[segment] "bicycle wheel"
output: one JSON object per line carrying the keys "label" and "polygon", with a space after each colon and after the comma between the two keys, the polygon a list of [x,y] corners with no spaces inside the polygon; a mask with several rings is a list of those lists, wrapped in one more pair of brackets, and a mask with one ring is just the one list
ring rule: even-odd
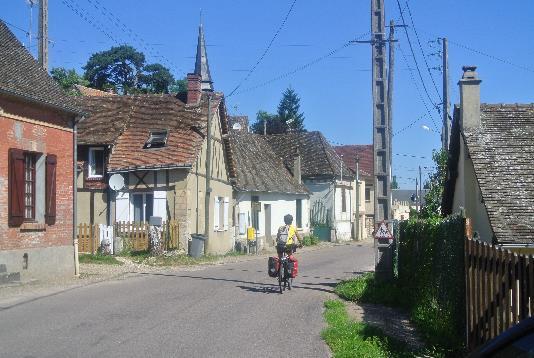
{"label": "bicycle wheel", "polygon": [[283,292],[282,284],[283,278],[283,268],[284,267],[280,266],[278,272],[278,278],[279,290],[282,295]]}

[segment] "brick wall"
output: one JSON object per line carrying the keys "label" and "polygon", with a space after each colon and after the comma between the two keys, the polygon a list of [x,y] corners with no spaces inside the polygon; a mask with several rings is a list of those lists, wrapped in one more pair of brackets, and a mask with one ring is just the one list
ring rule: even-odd
{"label": "brick wall", "polygon": [[[0,142],[0,251],[9,250],[41,248],[72,245],[73,197],[73,153],[72,149],[73,139],[73,133],[69,128],[69,122],[73,117],[42,107],[12,99],[0,97],[0,132],[3,138]],[[8,151],[11,147],[46,154],[57,154],[56,193],[56,221],[54,225],[45,225],[45,230],[22,230],[18,227],[8,227]],[[30,122],[33,120],[38,121],[47,121],[42,124]],[[14,119],[13,115],[23,117],[27,119]]]}

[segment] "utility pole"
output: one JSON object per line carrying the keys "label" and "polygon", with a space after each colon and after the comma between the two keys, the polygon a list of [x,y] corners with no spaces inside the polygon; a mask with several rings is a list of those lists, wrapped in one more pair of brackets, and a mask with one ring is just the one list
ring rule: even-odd
{"label": "utility pole", "polygon": [[205,221],[204,234],[206,238],[204,245],[204,253],[207,254],[208,250],[209,237],[210,229],[210,215],[211,193],[211,160],[212,162],[211,153],[211,127],[212,123],[211,114],[211,94],[208,94],[208,111],[207,126],[207,130],[206,141],[207,139],[206,155],[205,170],[206,168],[205,197]]}
{"label": "utility pole", "polygon": [[442,148],[447,151],[449,146],[451,125],[449,118],[450,117],[449,112],[450,108],[449,99],[449,85],[448,62],[448,43],[447,38],[442,38],[442,68],[443,80],[442,78],[443,86],[443,106],[442,110],[443,116],[442,141]]}
{"label": "utility pole", "polygon": [[360,200],[359,193],[360,189],[359,188],[359,158],[357,155],[355,159],[356,165],[356,187],[355,185],[356,191],[356,208],[355,213],[356,211],[355,226],[355,240],[359,241],[360,239],[360,230],[359,226],[360,216]]}
{"label": "utility pole", "polygon": [[39,30],[38,53],[38,61],[40,66],[48,72],[48,0],[40,0],[39,13]]}
{"label": "utility pole", "polygon": [[421,166],[419,166],[419,204],[420,210],[422,207],[422,189],[423,185],[422,181]]}
{"label": "utility pole", "polygon": [[416,212],[419,212],[419,199],[418,184],[418,180],[416,177],[415,182],[415,192],[416,198],[415,202],[416,206]]}
{"label": "utility pole", "polygon": [[392,177],[392,138],[393,134],[392,121],[393,115],[392,117],[393,91],[394,67],[394,41],[395,43],[394,36],[395,28],[394,21],[390,19],[389,32],[389,50],[388,69],[387,98],[387,102],[388,138],[389,142],[387,156],[389,164],[389,183],[390,187],[389,196],[389,208],[391,211],[392,197],[391,183]]}

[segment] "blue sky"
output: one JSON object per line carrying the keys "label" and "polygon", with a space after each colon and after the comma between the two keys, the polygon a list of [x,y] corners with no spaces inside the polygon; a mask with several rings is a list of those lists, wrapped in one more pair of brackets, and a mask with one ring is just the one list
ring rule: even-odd
{"label": "blue sky", "polygon": [[[80,70],[91,54],[125,42],[146,53],[148,63],[160,62],[171,68],[175,76],[180,77],[193,70],[200,11],[202,7],[210,67],[216,90],[229,94],[243,79],[264,51],[289,10],[293,0],[215,0],[193,1],[155,0],[149,2],[138,0],[49,0],[50,67],[65,67]],[[249,78],[232,97],[227,98],[229,113],[247,115],[253,121],[258,110],[275,111],[283,91],[290,85],[300,96],[307,130],[320,130],[332,143],[363,144],[372,142],[372,113],[370,77],[371,48],[365,44],[350,45],[321,60],[316,60],[341,47],[349,41],[370,31],[370,2],[366,0],[297,0],[286,22],[266,56]],[[438,37],[447,37],[449,41],[449,65],[452,103],[458,103],[457,82],[461,75],[461,65],[477,65],[482,84],[481,93],[483,103],[534,103],[534,43],[531,39],[534,34],[534,2],[530,0],[512,0],[505,2],[497,0],[475,1],[449,0],[408,2],[425,57],[422,56],[406,7],[406,0],[400,0],[425,85],[434,104],[440,101],[424,62],[425,58],[430,68],[439,66],[440,60],[431,54],[437,52],[436,44],[431,42]],[[422,88],[403,29],[397,29],[398,46],[396,56],[393,133],[422,118],[393,138],[393,169],[402,188],[413,188],[418,165],[432,167],[431,151],[439,146],[440,115],[434,110]],[[30,9],[26,0],[2,0],[1,19],[25,30],[11,28],[23,43],[29,44],[27,33],[30,21]],[[386,0],[386,19],[400,19],[396,0]],[[412,74],[435,121],[436,129],[414,84]],[[441,92],[441,73],[431,69],[437,89]],[[35,7],[33,24],[36,33],[37,11]],[[36,54],[35,39],[30,49]]]}

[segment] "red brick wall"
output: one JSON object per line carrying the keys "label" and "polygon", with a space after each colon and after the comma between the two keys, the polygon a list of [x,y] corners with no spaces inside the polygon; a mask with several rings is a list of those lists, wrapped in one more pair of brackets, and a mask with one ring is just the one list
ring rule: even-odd
{"label": "red brick wall", "polygon": [[[67,128],[68,120],[74,118],[36,105],[0,98],[0,105],[5,113],[0,112],[0,132],[2,136],[0,143],[0,250],[10,250],[28,248],[36,248],[71,245],[72,241],[73,209],[73,153],[72,149],[73,139],[73,132],[9,118],[4,113],[14,114],[36,120],[40,119]],[[56,192],[56,223],[50,226],[45,225],[46,229],[37,231],[24,231],[17,227],[8,227],[8,152],[9,148],[13,148],[57,155]]]}

